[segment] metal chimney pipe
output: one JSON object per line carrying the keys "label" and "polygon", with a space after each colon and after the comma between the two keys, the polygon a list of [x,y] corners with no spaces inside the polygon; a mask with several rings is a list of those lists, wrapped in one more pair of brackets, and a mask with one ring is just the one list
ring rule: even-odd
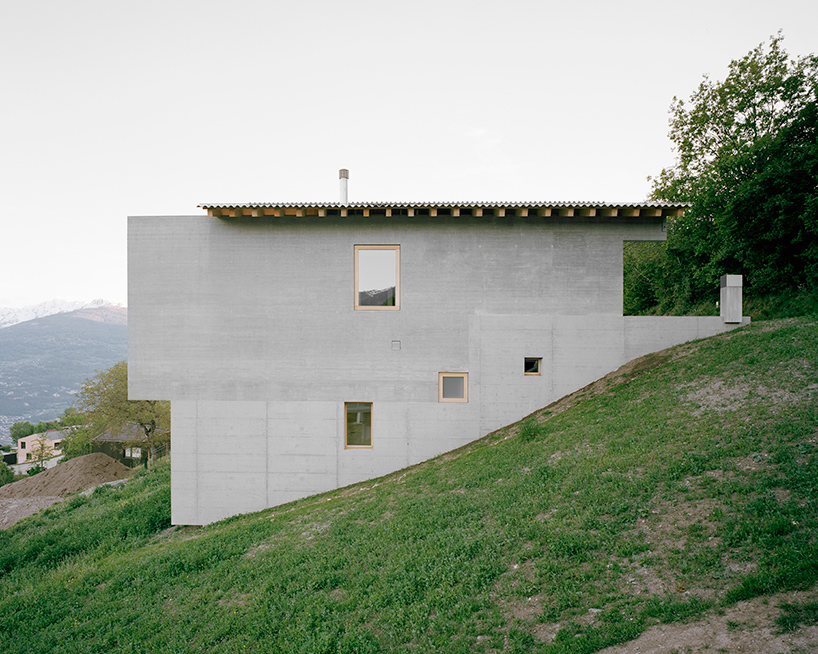
{"label": "metal chimney pipe", "polygon": [[348,189],[349,169],[339,169],[340,189],[340,202],[343,206],[348,204]]}

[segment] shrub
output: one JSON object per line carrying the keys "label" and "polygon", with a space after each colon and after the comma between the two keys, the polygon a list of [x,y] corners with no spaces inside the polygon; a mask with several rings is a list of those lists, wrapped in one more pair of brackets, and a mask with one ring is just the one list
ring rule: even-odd
{"label": "shrub", "polygon": [[534,440],[540,435],[540,425],[532,418],[527,419],[521,424],[519,433],[522,440],[526,442]]}
{"label": "shrub", "polygon": [[4,461],[0,461],[0,486],[10,483],[14,482],[14,475],[12,471]]}
{"label": "shrub", "polygon": [[45,470],[45,468],[42,464],[38,464],[30,468],[29,468],[27,472],[28,476],[32,476],[37,474]]}

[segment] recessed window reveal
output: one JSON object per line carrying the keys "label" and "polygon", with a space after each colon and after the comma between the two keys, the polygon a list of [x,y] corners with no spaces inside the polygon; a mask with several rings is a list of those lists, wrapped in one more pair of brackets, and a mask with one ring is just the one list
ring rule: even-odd
{"label": "recessed window reveal", "polygon": [[463,403],[468,402],[468,373],[439,372],[439,402],[445,403],[450,402],[454,403],[458,402]]}
{"label": "recessed window reveal", "polygon": [[354,249],[355,263],[354,269],[355,305],[355,310],[400,310],[400,245],[355,245]]}

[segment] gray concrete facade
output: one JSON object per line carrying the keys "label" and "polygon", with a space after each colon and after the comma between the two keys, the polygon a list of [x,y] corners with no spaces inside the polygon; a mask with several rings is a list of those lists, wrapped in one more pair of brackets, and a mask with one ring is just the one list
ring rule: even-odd
{"label": "gray concrete facade", "polygon": [[[131,399],[164,399],[172,402],[172,519],[175,524],[202,524],[379,476],[454,449],[520,418],[581,387],[637,356],[736,327],[718,318],[634,318],[622,316],[622,241],[665,239],[662,211],[624,215],[546,216],[537,215],[392,217],[254,216],[227,219],[210,216],[134,217],[129,218],[129,393]],[[355,245],[400,245],[400,311],[358,311],[354,310],[353,252]],[[345,402],[372,403],[372,449],[344,449]],[[468,403],[439,402],[439,372],[468,372]],[[540,358],[540,375],[524,375],[524,358]]]}

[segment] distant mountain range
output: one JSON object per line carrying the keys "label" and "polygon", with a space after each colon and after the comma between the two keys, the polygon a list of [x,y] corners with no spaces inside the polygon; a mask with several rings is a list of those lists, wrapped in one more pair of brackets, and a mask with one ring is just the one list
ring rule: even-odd
{"label": "distant mountain range", "polygon": [[23,322],[56,314],[71,312],[85,308],[97,308],[107,306],[118,306],[117,304],[101,299],[97,299],[89,302],[85,301],[68,301],[56,299],[34,305],[17,308],[0,308],[0,329]]}
{"label": "distant mountain range", "polygon": [[395,286],[382,289],[363,290],[359,292],[359,306],[395,306]]}
{"label": "distant mountain range", "polygon": [[[127,308],[120,306],[106,306],[93,303],[74,310],[66,310],[67,303],[62,304],[55,302],[36,306],[43,312],[47,306],[57,309],[50,314],[12,323],[0,329],[0,441],[8,442],[9,427],[16,422],[28,420],[33,423],[57,418],[62,411],[73,404],[75,394],[86,379],[127,358]],[[7,309],[1,309],[0,318],[12,319]]]}

